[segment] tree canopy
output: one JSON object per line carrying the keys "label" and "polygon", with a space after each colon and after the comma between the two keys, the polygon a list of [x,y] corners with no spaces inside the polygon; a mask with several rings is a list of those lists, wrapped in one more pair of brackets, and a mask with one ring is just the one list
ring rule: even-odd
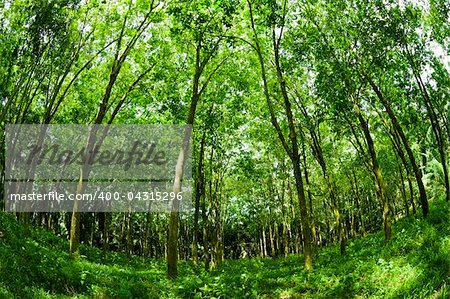
{"label": "tree canopy", "polygon": [[[169,279],[179,276],[179,260],[187,260],[203,271],[217,271],[225,261],[253,258],[302,256],[296,269],[316,274],[316,263],[323,266],[322,249],[344,256],[354,240],[382,230],[383,239],[376,239],[379,247],[397,241],[402,232],[392,226],[402,218],[439,218],[431,206],[437,201],[450,201],[449,157],[450,141],[450,4],[447,0],[407,1],[381,0],[292,1],[286,0],[184,0],[162,1],[7,0],[0,3],[0,124],[2,128],[1,185],[5,185],[5,159],[6,125],[14,124],[192,124],[192,208],[191,212],[151,213],[84,213],[78,211],[55,213],[16,213],[17,219],[24,228],[24,239],[33,226],[43,226],[58,236],[70,240],[70,255],[77,259],[86,246],[102,248],[105,256],[113,252],[155,260],[166,259]],[[175,190],[181,191],[182,173],[178,173],[173,182]],[[4,208],[6,188],[1,191],[0,207]],[[0,278],[0,298],[4,284]],[[0,225],[0,249],[3,229]]]}

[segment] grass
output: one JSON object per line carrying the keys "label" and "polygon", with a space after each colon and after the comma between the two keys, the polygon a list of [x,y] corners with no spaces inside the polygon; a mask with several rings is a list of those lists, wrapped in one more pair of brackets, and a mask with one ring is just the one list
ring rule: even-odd
{"label": "grass", "polygon": [[68,242],[40,228],[33,228],[29,238],[11,214],[0,213],[0,298],[450,298],[450,203],[434,201],[427,220],[411,217],[403,218],[393,225],[393,238],[389,243],[384,242],[382,231],[349,242],[346,256],[340,256],[337,246],[320,249],[315,258],[314,270],[310,273],[303,271],[302,257],[292,256],[286,258],[227,261],[220,267],[208,273],[188,262],[180,262],[180,277],[172,282],[165,278],[165,261],[144,260],[138,257],[129,258],[122,254],[110,252],[105,255],[99,249],[81,246],[79,259],[70,260],[68,256]]}

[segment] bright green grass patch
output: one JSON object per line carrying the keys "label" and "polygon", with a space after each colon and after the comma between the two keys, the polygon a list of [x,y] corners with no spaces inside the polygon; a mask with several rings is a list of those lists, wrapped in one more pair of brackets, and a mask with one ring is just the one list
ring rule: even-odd
{"label": "bright green grass patch", "polygon": [[31,236],[27,237],[22,228],[10,214],[0,213],[0,230],[3,236],[0,240],[0,298],[450,298],[450,219],[449,204],[444,202],[434,202],[427,220],[411,217],[402,219],[393,226],[393,239],[386,244],[381,232],[349,242],[346,256],[340,256],[337,246],[322,249],[316,254],[313,272],[303,272],[302,257],[293,256],[286,258],[227,261],[220,267],[209,273],[204,271],[202,266],[194,267],[190,262],[180,262],[180,277],[173,281],[167,280],[165,274],[166,265],[164,261],[145,260],[111,252],[105,254],[99,249],[81,246],[80,255],[76,260],[70,260],[68,254],[68,242],[42,229],[32,229]]}

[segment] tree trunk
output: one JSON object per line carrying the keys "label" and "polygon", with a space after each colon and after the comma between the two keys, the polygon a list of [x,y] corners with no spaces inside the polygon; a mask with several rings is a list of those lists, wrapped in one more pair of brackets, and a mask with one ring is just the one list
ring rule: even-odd
{"label": "tree trunk", "polygon": [[203,167],[204,151],[206,136],[206,131],[204,131],[201,141],[200,148],[198,165],[197,172],[197,177],[195,197],[194,212],[194,227],[193,250],[192,255],[193,253],[193,260],[194,264],[198,264],[198,251],[199,229],[198,223],[199,219],[200,200],[204,193],[204,176]]}
{"label": "tree trunk", "polygon": [[427,112],[437,144],[441,163],[443,168],[444,178],[444,182],[446,193],[446,201],[450,201],[450,184],[448,172],[447,167],[447,162],[445,150],[446,145],[445,140],[441,126],[436,112],[433,106],[433,103],[430,98],[426,87],[419,72],[419,68],[415,64],[412,56],[406,43],[404,43],[405,48],[407,56],[417,84],[421,93]]}
{"label": "tree trunk", "polygon": [[206,197],[204,192],[203,191],[202,198],[202,212],[203,232],[202,230],[203,236],[203,247],[204,247],[203,251],[205,263],[205,270],[207,271],[209,268],[209,261],[210,263],[209,254],[209,244],[208,231],[209,233],[208,226],[208,219],[207,212]]}
{"label": "tree trunk", "polygon": [[286,85],[280,65],[279,58],[279,44],[275,38],[275,29],[273,29],[273,47],[278,83],[282,93],[285,111],[287,117],[289,130],[289,138],[291,142],[291,147],[290,149],[278,122],[270,96],[266,75],[265,65],[260,46],[254,20],[251,2],[247,1],[250,13],[251,24],[254,36],[256,50],[261,69],[261,75],[263,82],[263,90],[269,110],[272,123],[285,150],[289,156],[293,165],[294,174],[299,204],[300,216],[302,225],[304,244],[304,263],[306,271],[312,270],[311,236],[310,233],[310,220],[308,214],[303,185],[301,168],[300,167],[300,158],[297,140],[297,136],[294,119],[291,107],[291,103],[288,96]]}
{"label": "tree trunk", "polygon": [[411,149],[408,141],[389,103],[382,93],[378,86],[369,78],[368,79],[369,83],[374,91],[378,98],[385,108],[390,118],[394,128],[397,133],[402,141],[411,163],[416,179],[418,185],[420,202],[422,206],[423,216],[426,217],[428,213],[428,202],[427,197],[423,183],[422,178],[422,173],[416,162],[414,155]]}
{"label": "tree trunk", "polygon": [[[391,141],[405,169],[406,173],[406,178],[408,183],[410,198],[410,200],[412,207],[413,214],[417,213],[416,212],[414,198],[414,193],[411,178],[411,174],[410,169],[405,156],[401,148],[401,142],[397,133],[395,130],[391,130],[391,137],[392,135]],[[408,207],[407,213],[409,213],[409,204]]]}
{"label": "tree trunk", "polygon": [[312,241],[314,245],[315,250],[317,250],[316,229],[316,227],[314,215],[314,211],[312,199],[311,188],[309,178],[309,174],[307,166],[306,158],[305,145],[304,135],[300,128],[302,149],[302,153],[304,169],[306,188],[309,203],[309,207],[311,222],[311,229]]}
{"label": "tree trunk", "polygon": [[[316,128],[318,131],[319,129],[317,124],[317,128],[312,125],[308,127],[313,142],[312,147],[314,156],[319,164],[321,168],[324,179],[326,180],[331,206],[336,222],[340,245],[340,251],[341,255],[345,254],[345,250],[347,239],[345,235],[344,227],[342,223],[341,216],[337,202],[334,190],[333,181],[331,175],[328,171],[323,153],[320,137],[316,132]],[[310,118],[304,106],[299,105],[302,112],[305,117],[310,119]]]}
{"label": "tree trunk", "polygon": [[356,99],[354,99],[354,108],[361,126],[363,130],[367,145],[369,155],[371,159],[372,167],[372,171],[375,177],[377,194],[382,208],[383,224],[385,239],[387,241],[391,239],[391,212],[388,199],[386,195],[385,185],[374,147],[374,143],[369,130],[368,121],[365,120],[360,111],[360,109]]}

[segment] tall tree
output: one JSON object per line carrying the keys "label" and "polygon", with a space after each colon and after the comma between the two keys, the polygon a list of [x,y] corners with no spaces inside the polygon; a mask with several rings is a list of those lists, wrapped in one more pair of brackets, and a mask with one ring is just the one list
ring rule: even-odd
{"label": "tall tree", "polygon": [[[284,27],[286,26],[285,21],[287,13],[287,1],[283,2],[281,17],[278,21],[275,17],[276,14],[274,4],[271,11],[268,22],[272,43],[272,59],[274,59],[275,72],[281,95],[283,100],[283,104],[288,125],[288,136],[289,144],[281,127],[274,107],[269,89],[268,77],[264,55],[256,25],[254,16],[253,5],[251,1],[247,1],[249,9],[251,27],[253,34],[254,43],[253,47],[256,52],[260,64],[261,76],[263,83],[263,93],[269,110],[271,122],[286,152],[291,160],[294,173],[296,187],[300,210],[300,214],[302,226],[304,242],[304,253],[305,259],[304,263],[307,270],[312,270],[311,234],[310,221],[307,208],[304,189],[301,167],[300,165],[301,161],[297,137],[297,131],[294,118],[291,101],[289,97],[283,71],[280,62],[280,50]],[[278,24],[280,26],[279,35],[276,31]]]}

